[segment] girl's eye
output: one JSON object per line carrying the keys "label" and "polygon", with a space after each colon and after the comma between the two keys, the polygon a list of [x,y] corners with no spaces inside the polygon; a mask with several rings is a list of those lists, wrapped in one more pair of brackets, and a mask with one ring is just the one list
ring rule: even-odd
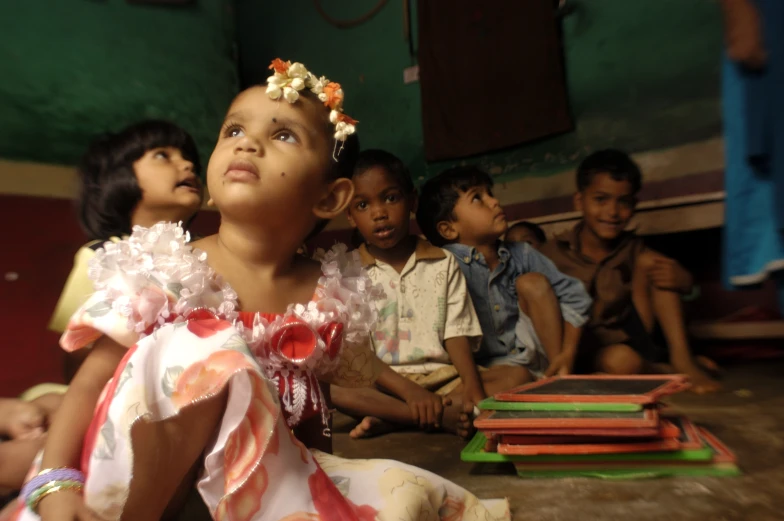
{"label": "girl's eye", "polygon": [[295,135],[291,132],[286,130],[281,130],[275,134],[274,139],[280,141],[287,143],[297,143],[297,139]]}
{"label": "girl's eye", "polygon": [[355,208],[358,210],[365,210],[367,207],[367,203],[363,201],[359,201],[361,202],[356,203]]}
{"label": "girl's eye", "polygon": [[398,195],[396,194],[390,194],[386,196],[386,202],[390,203],[394,203],[398,201],[399,199]]}
{"label": "girl's eye", "polygon": [[240,126],[236,125],[227,126],[224,132],[224,136],[229,138],[233,138],[240,137],[244,136],[244,131]]}
{"label": "girl's eye", "polygon": [[158,159],[169,159],[169,154],[165,151],[161,150],[154,152],[153,158]]}
{"label": "girl's eye", "polygon": [[475,194],[474,194],[472,198],[472,202],[479,201],[483,200],[481,194],[477,194],[479,193]]}

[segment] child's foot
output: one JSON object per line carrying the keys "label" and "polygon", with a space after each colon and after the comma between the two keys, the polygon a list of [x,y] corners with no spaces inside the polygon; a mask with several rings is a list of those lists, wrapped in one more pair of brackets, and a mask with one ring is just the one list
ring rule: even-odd
{"label": "child's foot", "polygon": [[467,440],[474,434],[475,430],[473,423],[474,409],[473,403],[465,402],[458,407],[453,406],[446,409],[444,413],[444,430],[456,434],[462,438]]}
{"label": "child's foot", "polygon": [[355,428],[351,430],[349,435],[353,439],[357,439],[374,437],[394,431],[399,429],[395,425],[379,418],[368,416],[360,421]]}
{"label": "child's foot", "polygon": [[695,363],[699,366],[712,377],[719,377],[722,371],[719,365],[713,360],[705,356],[700,355],[695,357]]}
{"label": "child's foot", "polygon": [[690,391],[696,394],[702,395],[715,393],[721,389],[721,384],[711,377],[696,364],[690,364],[690,366],[680,368],[679,372],[688,375],[691,384]]}

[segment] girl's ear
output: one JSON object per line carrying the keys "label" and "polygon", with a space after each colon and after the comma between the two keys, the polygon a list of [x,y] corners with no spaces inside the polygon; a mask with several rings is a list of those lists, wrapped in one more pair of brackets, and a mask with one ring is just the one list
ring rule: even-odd
{"label": "girl's ear", "polygon": [[313,209],[314,214],[318,219],[330,220],[336,217],[347,208],[354,194],[354,186],[351,180],[347,178],[339,178],[331,183],[328,187],[326,193],[316,204]]}

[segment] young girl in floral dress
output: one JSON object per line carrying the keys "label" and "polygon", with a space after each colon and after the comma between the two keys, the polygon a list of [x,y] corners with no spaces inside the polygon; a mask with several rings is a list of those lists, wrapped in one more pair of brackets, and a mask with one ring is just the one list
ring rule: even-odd
{"label": "young girl in floral dress", "polygon": [[[106,240],[116,240],[129,235],[133,225],[151,226],[159,221],[190,221],[201,206],[203,195],[202,184],[199,177],[201,170],[195,142],[185,130],[167,121],[143,120],[116,132],[103,135],[92,142],[79,164],[78,173],[81,188],[77,203],[78,215],[82,229],[91,241],[78,250],[72,268],[49,325],[49,329],[62,333],[66,327],[69,319],[94,291],[88,275],[88,262]],[[0,397],[0,490],[18,490],[37,453],[43,446],[49,421],[59,406],[66,387],[54,384],[41,384],[25,392],[22,399]]]}
{"label": "young girl in floral dress", "polygon": [[245,90],[232,103],[208,166],[208,189],[222,219],[219,233],[188,245],[184,231],[174,223],[135,229],[129,240],[105,245],[90,266],[97,292],[72,319],[61,342],[66,351],[92,346],[55,419],[40,464],[25,487],[22,519],[67,520],[155,520],[177,511],[194,482],[214,519],[257,521],[411,519],[509,519],[506,502],[484,503],[463,489],[424,470],[386,460],[345,460],[317,451],[308,451],[290,430],[312,415],[320,416],[326,429],[326,409],[318,381],[344,386],[367,386],[376,378],[380,367],[367,342],[375,317],[372,301],[375,291],[357,259],[341,247],[330,251],[320,265],[295,253],[304,240],[345,209],[354,191],[349,178],[357,145],[350,138],[355,122],[343,114],[341,86],[310,74],[302,65],[274,60],[268,85]]}

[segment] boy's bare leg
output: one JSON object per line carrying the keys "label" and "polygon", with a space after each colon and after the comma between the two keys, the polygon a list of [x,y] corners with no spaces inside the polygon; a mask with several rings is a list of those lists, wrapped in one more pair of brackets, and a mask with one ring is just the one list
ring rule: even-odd
{"label": "boy's bare leg", "polygon": [[498,365],[489,368],[485,371],[480,372],[480,376],[482,380],[486,392],[488,396],[492,396],[497,393],[506,391],[532,381],[534,379],[530,372],[524,367],[520,366],[506,365]]}
{"label": "boy's bare leg", "polygon": [[43,448],[46,438],[43,436],[35,439],[24,439],[5,441],[0,444],[0,489],[19,490],[24,483],[25,478],[38,452]]}
{"label": "boy's bare leg", "polygon": [[[406,402],[396,397],[382,392],[375,388],[345,388],[337,386],[332,386],[331,391],[333,405],[342,412],[360,420],[358,425],[350,432],[350,436],[355,439],[378,436],[392,431],[418,427],[414,420],[409,407]],[[445,406],[442,420],[443,424],[443,430],[463,436],[463,433],[470,429],[471,419],[463,416],[461,395],[458,400],[453,400],[451,405]],[[450,399],[455,391],[449,394]]]}
{"label": "boy's bare leg", "polygon": [[563,342],[563,318],[558,300],[548,279],[540,273],[528,273],[517,277],[516,282],[516,288],[518,296],[518,303],[522,311],[530,318],[537,336],[542,344],[550,361],[554,360],[562,350]]}
{"label": "boy's bare leg", "polygon": [[622,344],[615,344],[601,348],[597,353],[595,360],[595,366],[598,371],[613,375],[631,375],[652,372],[652,366],[646,363],[638,353],[628,345]]}
{"label": "boy's bare leg", "polygon": [[673,291],[661,290],[650,283],[647,273],[653,262],[653,255],[643,253],[637,261],[633,277],[632,296],[634,305],[648,333],[653,332],[654,320],[658,321],[667,342],[671,363],[676,372],[685,374],[690,377],[693,391],[699,394],[704,394],[718,391],[721,386],[698,366],[691,354],[687,336],[681,299],[679,294]]}
{"label": "boy's bare leg", "polygon": [[332,385],[331,388],[332,402],[337,409],[350,416],[359,420],[359,424],[350,432],[350,437],[356,439],[381,435],[392,431],[415,426],[410,410],[405,402],[397,398],[384,393],[374,388],[346,388]]}

